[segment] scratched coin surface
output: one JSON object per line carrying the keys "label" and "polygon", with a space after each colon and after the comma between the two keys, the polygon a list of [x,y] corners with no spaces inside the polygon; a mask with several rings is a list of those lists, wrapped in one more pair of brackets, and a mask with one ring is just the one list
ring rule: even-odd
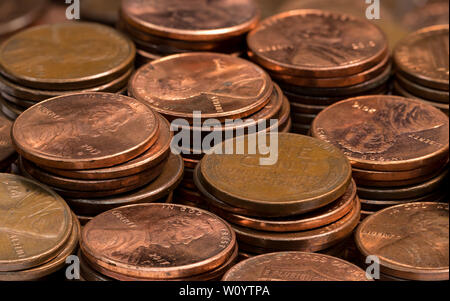
{"label": "scratched coin surface", "polygon": [[0,1],[0,36],[8,34],[21,29],[29,25],[35,21],[40,15],[47,4],[47,0],[19,0],[15,1]]}
{"label": "scratched coin surface", "polygon": [[19,153],[27,159],[37,164],[64,169],[80,169],[99,168],[111,166],[125,162],[139,155],[154,143],[159,126],[157,117],[149,107],[134,99],[119,94],[101,93],[81,93],[53,98],[34,106],[26,111],[16,120],[12,130],[12,138]]}
{"label": "scratched coin surface", "polygon": [[28,87],[47,90],[66,90],[87,88],[100,85],[110,81],[129,69],[134,61],[135,53],[135,46],[129,39],[110,27],[92,23],[74,22],[67,22],[58,24],[33,27],[14,35],[3,43],[0,47],[0,73],[12,81]]}
{"label": "scratched coin surface", "polygon": [[195,208],[178,205],[158,204],[143,204],[123,207],[106,212],[96,217],[85,226],[82,233],[81,248],[82,252],[91,262],[113,272],[136,278],[169,279],[187,277],[215,269],[225,263],[233,252],[236,244],[235,235],[232,229],[223,220],[208,212]]}
{"label": "scratched coin surface", "polygon": [[449,143],[449,120],[446,115],[434,107],[412,99],[383,95],[357,97],[339,102],[320,112],[312,124],[312,135],[335,145],[348,157],[354,167],[367,170],[390,171],[400,171],[417,169],[427,164],[431,164],[442,161],[448,157]]}
{"label": "scratched coin surface", "polygon": [[359,226],[355,235],[357,246],[364,256],[375,255],[380,259],[381,271],[385,274],[409,280],[449,280],[449,205],[440,203],[411,203],[387,208],[365,219]]}
{"label": "scratched coin surface", "polygon": [[177,118],[193,119],[193,111],[200,111],[203,118],[215,118],[221,120],[228,118],[234,118],[246,117],[259,110],[269,102],[273,87],[272,81],[267,73],[259,67],[245,60],[227,55],[212,53],[189,53],[169,56],[153,62],[140,68],[131,79],[128,91],[130,95],[149,104],[152,108],[170,119]]}
{"label": "scratched coin surface", "polygon": [[244,34],[253,28],[259,19],[259,11],[256,4],[253,0],[225,0],[219,1],[197,0],[183,1],[185,0],[167,0],[163,2],[156,0],[145,1],[139,0],[124,0],[121,7],[122,13],[122,17],[129,23],[140,30],[155,35],[176,39],[192,41],[213,40],[219,40]]}
{"label": "scratched coin surface", "polygon": [[277,253],[265,254],[245,260],[232,268],[224,275],[223,281],[368,281],[365,271],[355,265],[338,258],[320,254],[297,252],[279,252]]}
{"label": "scratched coin surface", "polygon": [[248,43],[251,54],[255,60],[266,68],[275,72],[306,77],[336,77],[356,74],[366,70],[380,62],[387,53],[388,49],[388,44],[385,36],[380,29],[366,20],[357,18],[347,15],[317,10],[294,10],[271,17],[261,22],[248,36]]}
{"label": "scratched coin surface", "polygon": [[397,67],[401,74],[418,83],[431,88],[448,91],[449,89],[449,24],[434,26],[422,29],[408,36],[402,41],[397,46],[394,53],[394,59]]}
{"label": "scratched coin surface", "polygon": [[32,268],[54,258],[64,246],[70,235],[73,223],[71,211],[62,198],[47,188],[38,183],[19,176],[8,174],[0,174],[0,193],[1,197],[0,216],[0,271],[2,272],[22,270]]}

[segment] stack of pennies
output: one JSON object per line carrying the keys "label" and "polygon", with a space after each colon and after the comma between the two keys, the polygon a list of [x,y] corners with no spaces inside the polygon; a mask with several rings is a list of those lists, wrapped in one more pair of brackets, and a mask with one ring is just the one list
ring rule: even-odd
{"label": "stack of pennies", "polygon": [[23,111],[41,101],[69,93],[90,92],[103,92],[122,93],[126,91],[127,84],[133,70],[135,54],[135,47],[132,41],[114,29],[100,24],[77,22],[68,22],[59,24],[36,26],[14,35],[1,44],[0,49],[0,107],[2,112],[11,119],[16,119]]}
{"label": "stack of pennies", "polygon": [[167,55],[198,51],[217,52],[238,55],[244,54],[246,49],[245,37],[247,33],[255,27],[260,18],[259,9],[253,0],[227,0],[217,1],[195,0],[188,1],[182,0],[148,1],[136,0],[122,0],[120,19],[118,26],[121,30],[129,35],[136,44],[137,50],[137,59],[136,64],[139,66]]}
{"label": "stack of pennies", "polygon": [[421,202],[419,203],[403,204],[385,209],[367,218],[359,225],[355,236],[356,244],[364,260],[368,256],[378,256],[380,267],[380,280],[393,281],[411,280],[420,281],[449,281],[449,204]]}
{"label": "stack of pennies", "polygon": [[91,281],[116,280],[127,281],[197,281],[220,280],[225,272],[234,265],[238,252],[235,234],[230,226],[223,220],[211,213],[197,208],[170,204],[138,204],[117,208],[98,215],[83,228],[80,242],[81,276],[84,280]]}
{"label": "stack of pennies", "polygon": [[276,130],[288,132],[290,128],[290,106],[279,87],[275,85],[265,71],[251,62],[230,55],[214,53],[197,52],[193,53],[172,55],[152,62],[138,69],[130,81],[128,91],[129,95],[144,102],[171,121],[175,136],[172,145],[173,151],[180,152],[183,157],[185,165],[185,176],[182,183],[177,191],[177,199],[188,205],[202,205],[201,197],[193,182],[194,169],[203,156],[207,152],[215,145],[226,139],[262,131]]}
{"label": "stack of pennies", "polygon": [[342,101],[329,107],[318,115],[312,126],[312,135],[336,146],[349,158],[353,168],[353,175],[358,187],[358,194],[361,199],[363,213],[367,215],[389,206],[413,202],[428,201],[442,201],[447,199],[445,188],[448,171],[449,147],[449,119],[444,113],[432,106],[417,100],[394,96],[381,95],[359,97]]}
{"label": "stack of pennies", "polygon": [[0,191],[2,205],[0,207],[0,281],[30,281],[46,279],[60,270],[65,266],[67,257],[75,253],[80,235],[80,224],[75,216],[61,197],[43,185],[20,176],[8,174],[0,174]]}
{"label": "stack of pennies", "polygon": [[420,30],[404,38],[397,46],[394,54],[394,58],[396,69],[394,86],[396,94],[406,97],[419,99],[440,109],[448,115],[449,109],[449,24],[428,27]]}
{"label": "stack of pennies", "polygon": [[293,10],[269,18],[260,23],[254,30],[250,32],[247,39],[249,50],[248,54],[251,59],[267,69],[273,80],[279,84],[291,104],[292,132],[300,134],[308,134],[312,122],[316,115],[328,106],[340,100],[361,95],[374,94],[385,94],[388,90],[388,83],[391,73],[390,57],[387,39],[382,31],[367,20],[359,19],[347,15],[319,10]]}
{"label": "stack of pennies", "polygon": [[[150,197],[155,201],[159,198],[166,198],[177,183],[183,168],[181,158],[175,158],[167,165],[172,135],[167,120],[152,110],[144,103],[123,95],[107,93],[79,93],[61,96],[44,101],[24,112],[15,122],[12,129],[12,140],[20,157],[19,162],[22,173],[26,176],[46,184],[72,204],[78,204],[73,207],[80,216],[97,214],[103,207],[146,201]],[[170,181],[175,178],[173,185],[165,186],[164,182],[159,188],[151,183],[163,174]]]}
{"label": "stack of pennies", "polygon": [[[214,212],[232,224],[236,234],[241,252],[251,255],[282,251],[305,251],[312,252],[325,251],[337,245],[350,235],[360,220],[360,204],[356,194],[356,185],[352,182],[350,163],[340,151],[330,144],[317,139],[302,135],[281,133],[268,135],[266,140],[270,140],[270,154],[263,155],[259,151],[252,155],[252,139],[232,140],[233,154],[225,154],[224,147],[228,141],[216,148],[214,153],[205,156],[195,170],[195,182],[209,206],[210,211]],[[222,147],[222,155],[217,153]],[[269,160],[272,156],[276,161]]]}
{"label": "stack of pennies", "polygon": [[10,132],[11,134],[12,122],[6,117],[0,113],[0,172],[6,172],[10,171],[11,165],[15,162],[17,158],[17,154],[12,143],[11,137]]}

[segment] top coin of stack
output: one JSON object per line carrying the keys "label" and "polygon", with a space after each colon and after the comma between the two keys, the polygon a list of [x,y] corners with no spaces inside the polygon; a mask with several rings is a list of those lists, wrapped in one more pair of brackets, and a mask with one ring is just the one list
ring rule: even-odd
{"label": "top coin of stack", "polygon": [[180,0],[150,1],[130,0],[122,1],[119,27],[125,32],[130,35],[137,45],[138,51],[137,63],[139,65],[170,54],[198,51],[207,51],[242,54],[245,50],[245,36],[256,24],[259,20],[259,10],[253,0],[244,0],[240,1],[232,0],[215,1],[195,0],[188,1]]}
{"label": "top coin of stack", "polygon": [[261,22],[254,30],[249,33],[247,40],[250,58],[268,70],[271,76],[281,87],[291,103],[294,133],[306,134],[314,117],[327,106],[345,98],[368,94],[382,94],[386,92],[391,69],[388,42],[383,32],[369,21],[342,14],[334,13],[318,10],[296,10],[279,14]]}
{"label": "top coin of stack", "polygon": [[1,106],[2,110],[9,118],[14,119],[27,108],[43,100],[69,93],[82,92],[123,92],[126,88],[128,80],[132,73],[135,54],[135,47],[132,41],[115,30],[106,26],[90,23],[74,22],[39,26],[28,29],[12,36],[0,46],[0,76]]}
{"label": "top coin of stack", "polygon": [[449,113],[449,24],[445,25],[440,25],[424,28],[408,36],[398,44],[395,50],[394,57],[396,67],[395,84],[395,89],[398,94],[406,97],[419,99],[440,109],[448,115]]}

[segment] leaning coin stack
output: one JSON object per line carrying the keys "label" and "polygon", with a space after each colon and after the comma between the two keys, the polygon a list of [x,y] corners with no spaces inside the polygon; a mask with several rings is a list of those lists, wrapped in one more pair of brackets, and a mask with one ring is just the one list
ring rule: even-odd
{"label": "leaning coin stack", "polygon": [[248,32],[253,29],[259,20],[259,10],[253,0],[244,0],[240,1],[230,0],[215,1],[193,0],[189,1],[181,0],[150,1],[134,0],[123,0],[118,27],[129,35],[137,45],[137,65],[139,66],[159,58],[172,54],[200,51],[218,52],[239,55],[243,54],[246,48],[245,37]]}
{"label": "leaning coin stack", "polygon": [[0,113],[0,172],[6,172],[10,170],[11,164],[15,162],[17,158],[17,154],[12,143],[10,132],[11,132],[12,122],[6,117]]}
{"label": "leaning coin stack", "polygon": [[[252,139],[232,140],[236,150],[241,149],[241,154],[210,154],[205,156],[195,170],[195,182],[209,206],[210,210],[230,222],[237,235],[240,251],[249,254],[259,254],[282,251],[306,251],[313,252],[324,251],[335,246],[349,236],[360,220],[360,204],[356,194],[356,185],[352,183],[350,163],[344,155],[332,145],[317,139],[301,135],[280,133],[279,135],[272,134],[265,140],[270,140],[269,154],[263,155],[258,152],[254,156],[249,152],[253,147],[250,143]],[[224,144],[216,147],[223,148]]]}
{"label": "leaning coin stack", "polygon": [[0,47],[0,107],[3,113],[11,119],[16,119],[23,111],[41,101],[69,93],[88,92],[103,92],[122,93],[126,91],[127,84],[133,70],[135,54],[135,47],[132,41],[115,30],[106,26],[92,23],[73,22],[33,27],[14,35],[3,43]]}
{"label": "leaning coin stack", "polygon": [[357,229],[355,236],[356,244],[363,258],[370,256],[378,256],[380,267],[380,280],[393,281],[413,280],[418,281],[449,281],[449,205],[440,203],[420,202],[421,203],[402,204],[382,210],[364,220]]}
{"label": "leaning coin stack", "polygon": [[201,205],[201,197],[193,182],[194,168],[204,155],[211,147],[227,138],[231,138],[241,135],[269,130],[289,131],[290,123],[289,113],[290,109],[289,104],[278,86],[274,85],[267,73],[259,67],[248,61],[228,55],[213,53],[196,53],[172,55],[152,62],[138,69],[131,79],[128,90],[129,95],[148,104],[151,108],[160,113],[172,122],[172,128],[176,133],[171,147],[175,150],[181,152],[186,166],[185,177],[181,186],[177,191],[177,199],[182,200],[187,205]]}
{"label": "leaning coin stack", "polygon": [[84,227],[80,242],[81,274],[84,280],[92,281],[101,280],[146,281],[168,280],[197,281],[220,280],[225,272],[234,264],[238,253],[238,249],[234,232],[226,222],[209,212],[197,208],[168,204],[139,204],[117,208],[98,215]]}
{"label": "leaning coin stack", "polygon": [[406,97],[420,99],[422,102],[430,104],[440,109],[448,115],[449,113],[449,24],[429,27],[420,30],[408,36],[398,44],[395,50],[394,57],[396,69],[394,88],[397,94]]}
{"label": "leaning coin stack", "polygon": [[320,113],[314,121],[312,127],[312,135],[336,146],[349,158],[353,168],[353,175],[358,187],[358,194],[361,199],[363,213],[367,215],[389,206],[413,202],[428,201],[448,201],[445,190],[448,171],[449,149],[449,119],[444,113],[432,106],[417,100],[394,96],[380,96],[359,97],[342,101],[329,107]]}
{"label": "leaning coin stack", "polygon": [[[105,207],[137,202],[148,201],[148,197],[165,198],[178,182],[183,170],[181,158],[175,158],[167,165],[172,135],[167,121],[144,104],[136,100],[123,95],[107,93],[80,93],[62,96],[46,100],[24,112],[15,122],[12,129],[12,138],[17,151],[21,156],[20,167],[23,174],[48,185],[67,200],[80,216],[97,214]],[[174,184],[166,187],[164,183],[157,187],[152,182],[163,174]],[[164,188],[169,190],[159,191]]]}
{"label": "leaning coin stack", "polygon": [[279,84],[291,104],[293,126],[292,132],[303,134],[308,134],[312,122],[316,115],[328,106],[340,100],[361,95],[387,93],[391,69],[390,58],[387,39],[382,31],[367,20],[362,20],[346,15],[318,10],[296,10],[283,13],[269,18],[258,25],[248,36],[249,57],[269,71],[273,80]]}
{"label": "leaning coin stack", "polygon": [[0,281],[27,281],[47,279],[65,266],[67,257],[73,254],[76,250],[81,230],[78,220],[61,197],[46,187],[34,181],[19,176],[8,174],[0,174],[1,199],[0,214]]}

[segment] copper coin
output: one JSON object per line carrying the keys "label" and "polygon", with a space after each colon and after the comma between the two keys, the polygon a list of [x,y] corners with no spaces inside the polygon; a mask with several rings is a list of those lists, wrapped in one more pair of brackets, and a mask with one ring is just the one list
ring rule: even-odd
{"label": "copper coin", "polygon": [[187,168],[189,168],[194,169],[200,161],[198,160],[187,158],[183,158],[184,164]]}
{"label": "copper coin", "polygon": [[31,101],[20,99],[3,92],[0,92],[0,96],[8,103],[11,103],[21,107],[25,110],[30,107],[36,104],[36,103]]}
{"label": "copper coin", "polygon": [[114,279],[104,275],[97,271],[92,267],[90,265],[84,257],[81,251],[79,250],[78,249],[77,255],[80,261],[80,276],[86,281],[114,281]]}
{"label": "copper coin", "polygon": [[155,35],[175,39],[192,41],[219,40],[245,34],[254,27],[259,20],[259,11],[253,0],[246,0],[238,1],[234,0],[212,1],[196,0],[187,2],[180,0],[168,0],[163,3],[156,1],[124,0],[122,3],[121,9],[123,18],[134,27],[141,31]]}
{"label": "copper coin", "polygon": [[380,261],[381,273],[404,279],[415,280],[449,280],[449,213],[448,204],[430,203],[412,203],[388,208],[374,214],[363,221],[358,228],[355,235],[357,246],[364,256],[374,255],[378,257]]}
{"label": "copper coin", "polygon": [[266,68],[275,72],[297,76],[318,78],[337,77],[353,75],[369,69],[380,62],[388,54],[388,44],[384,33],[377,27],[366,20],[357,18],[347,15],[317,10],[294,10],[271,17],[260,23],[248,36],[248,43],[250,51],[255,55],[254,59]]}
{"label": "copper coin", "polygon": [[361,206],[359,200],[354,200],[353,207],[349,213],[339,220],[326,226],[306,231],[281,233],[254,230],[244,227],[231,225],[236,234],[238,241],[243,243],[272,251],[304,251],[315,252],[326,249],[336,244],[352,233],[358,224],[360,219],[360,214]]}
{"label": "copper coin", "polygon": [[87,216],[77,216],[77,218],[81,225],[82,226],[84,227],[87,223],[93,219],[93,217]]}
{"label": "copper coin", "polygon": [[7,101],[0,96],[0,106],[2,111],[5,116],[12,120],[16,120],[25,109],[18,106],[14,104]]}
{"label": "copper coin", "polygon": [[291,109],[293,113],[310,114],[314,114],[316,115],[326,108],[326,106],[319,105],[301,104],[303,103],[290,102]]}
{"label": "copper coin", "polygon": [[300,134],[301,135],[305,135],[309,136],[310,134],[310,125],[301,124],[295,123],[293,123],[291,130],[292,133]]}
{"label": "copper coin", "polygon": [[80,2],[80,10],[81,18],[84,19],[109,24],[115,24],[118,19],[121,0],[84,0]]}
{"label": "copper coin", "polygon": [[400,73],[409,79],[417,83],[427,87],[440,90],[449,91],[449,24],[445,25],[438,25],[422,29],[408,36],[397,45],[394,54],[394,59],[397,67]]}
{"label": "copper coin", "polygon": [[47,0],[18,0],[16,1],[1,1],[0,6],[0,36],[8,34],[17,31],[30,25],[36,20],[46,7],[48,3]]}
{"label": "copper coin", "polygon": [[37,26],[14,35],[3,43],[0,48],[0,71],[2,75],[19,84],[32,88],[48,90],[68,90],[89,88],[107,83],[122,74],[132,66],[135,55],[135,48],[133,43],[126,37],[109,27],[93,23],[73,22],[67,22],[58,24]]}
{"label": "copper coin", "polygon": [[108,167],[125,162],[141,154],[155,142],[159,126],[158,118],[149,107],[139,101],[122,95],[106,93],[83,93],[63,96],[50,99],[30,108],[19,117],[12,128],[12,137],[18,152],[27,159],[37,164],[63,169],[88,169]]}
{"label": "copper coin", "polygon": [[355,265],[340,259],[326,255],[300,252],[280,252],[276,253],[262,255],[248,259],[236,265],[225,274],[223,278],[224,281],[368,281],[365,271]]}
{"label": "copper coin", "polygon": [[[206,155],[201,162],[201,174],[204,181],[205,188],[218,198],[231,205],[259,212],[264,216],[276,214],[280,217],[301,214],[324,206],[336,200],[344,194],[351,180],[351,166],[343,154],[330,144],[326,143],[314,138],[291,134],[281,133],[274,137],[278,146],[278,156],[274,165],[260,165],[261,159],[268,157],[258,152],[254,155],[249,153],[249,140],[247,135],[245,139],[233,140],[234,145],[244,151],[239,154]],[[223,150],[224,143],[216,147]]]}
{"label": "copper coin", "polygon": [[170,125],[167,120],[157,113],[156,115],[159,122],[159,130],[158,137],[155,143],[143,153],[137,157],[124,163],[107,168],[83,170],[67,170],[42,166],[39,167],[52,173],[64,177],[76,179],[94,180],[104,180],[130,176],[147,171],[150,169],[154,168],[169,156],[170,150],[170,145],[173,135],[170,129]]}
{"label": "copper coin", "polygon": [[302,124],[309,125],[312,123],[316,116],[315,114],[305,114],[297,113],[293,113],[292,112],[291,117],[294,123],[298,123]]}
{"label": "copper coin", "polygon": [[2,203],[0,210],[0,247],[0,272],[16,271],[33,268],[55,257],[61,250],[67,242],[71,233],[73,224],[71,212],[69,208],[62,198],[46,187],[38,183],[19,176],[8,174],[0,174],[0,187]]}
{"label": "copper coin", "polygon": [[449,145],[449,120],[447,116],[435,108],[415,100],[400,97],[376,95],[357,97],[334,104],[318,114],[312,125],[312,135],[335,145],[348,157],[354,167],[367,170],[388,171],[402,171],[416,169],[428,164],[432,165],[448,157]]}
{"label": "copper coin", "polygon": [[6,117],[1,114],[0,115],[0,162],[6,161],[10,158],[15,154],[15,150],[12,143],[10,132],[11,132],[12,122],[6,118]]}
{"label": "copper coin", "polygon": [[56,1],[51,1],[49,4],[39,17],[33,24],[33,26],[48,24],[55,24],[59,23],[68,22],[67,16],[66,15],[67,7],[63,1],[60,1],[60,3],[54,2]]}
{"label": "copper coin", "polygon": [[133,277],[140,278],[166,279],[187,277],[215,269],[224,263],[231,256],[236,244],[235,235],[232,229],[223,220],[208,212],[194,208],[177,205],[155,204],[126,206],[106,212],[98,216],[86,225],[82,233],[81,248],[85,256],[92,262],[108,270]]}
{"label": "copper coin", "polygon": [[437,102],[426,100],[417,96],[412,94],[408,91],[397,81],[396,82],[395,80],[393,89],[395,93],[396,94],[407,98],[420,100],[422,103],[433,106],[439,109],[444,112],[448,117],[449,114],[449,105],[444,103]]}
{"label": "copper coin", "polygon": [[242,59],[223,54],[207,53],[190,53],[169,56],[153,62],[140,68],[134,75],[130,81],[129,88],[129,94],[140,100],[147,102],[150,106],[170,120],[177,117],[192,120],[194,111],[201,111],[203,119],[214,118],[219,120],[240,118],[248,116],[259,110],[269,102],[273,87],[272,82],[268,74],[259,67]]}
{"label": "copper coin", "polygon": [[403,88],[412,94],[416,95],[421,98],[428,99],[431,101],[441,102],[445,104],[449,104],[449,91],[442,91],[425,87],[426,86],[421,86],[409,80],[404,77],[398,72],[395,76],[396,79]]}

